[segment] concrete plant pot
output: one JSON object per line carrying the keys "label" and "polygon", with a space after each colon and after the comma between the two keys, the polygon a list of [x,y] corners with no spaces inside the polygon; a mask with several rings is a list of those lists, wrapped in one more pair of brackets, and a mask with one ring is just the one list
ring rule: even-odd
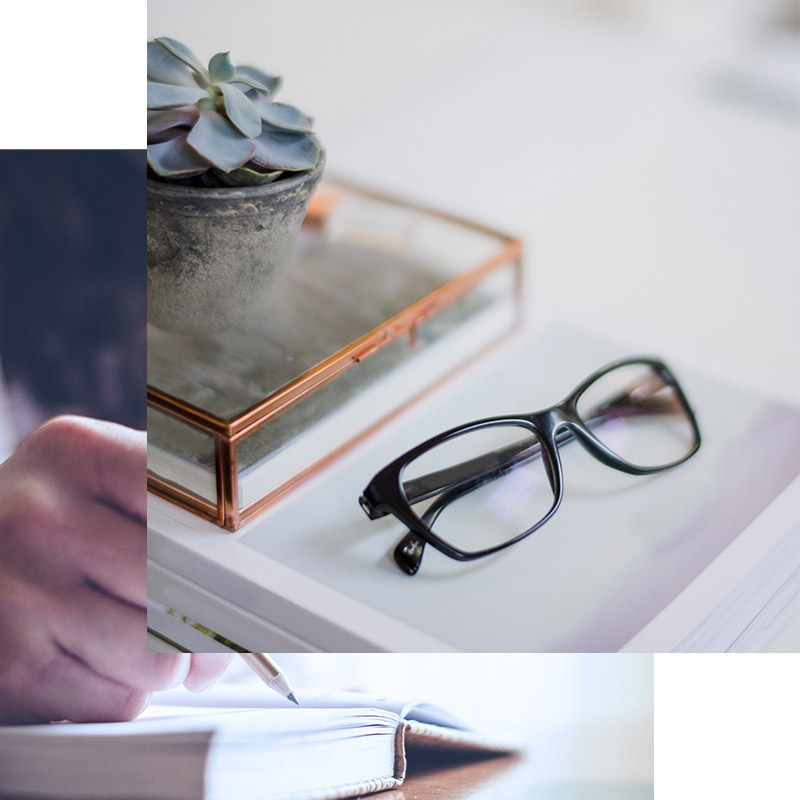
{"label": "concrete plant pot", "polygon": [[308,202],[324,170],[324,155],[315,169],[260,186],[221,188],[197,188],[172,185],[153,180],[147,182],[148,211],[147,230],[148,321],[166,331],[185,334],[211,334],[234,326],[257,314],[266,312],[287,270],[294,242],[306,213]]}

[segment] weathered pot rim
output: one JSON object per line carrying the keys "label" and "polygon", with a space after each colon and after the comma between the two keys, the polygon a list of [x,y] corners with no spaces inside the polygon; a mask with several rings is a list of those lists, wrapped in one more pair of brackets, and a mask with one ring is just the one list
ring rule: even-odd
{"label": "weathered pot rim", "polygon": [[[310,182],[315,183],[325,166],[325,151],[321,150],[316,167],[273,182],[254,186],[232,187],[195,187],[174,185],[147,178],[147,209],[174,209],[176,205],[182,206],[182,212],[194,215],[204,216],[202,208],[213,207],[220,203],[240,202],[246,207],[248,202],[257,204],[261,201],[269,202],[270,198],[276,195],[300,191]],[[262,208],[253,206],[250,213],[259,213]]]}

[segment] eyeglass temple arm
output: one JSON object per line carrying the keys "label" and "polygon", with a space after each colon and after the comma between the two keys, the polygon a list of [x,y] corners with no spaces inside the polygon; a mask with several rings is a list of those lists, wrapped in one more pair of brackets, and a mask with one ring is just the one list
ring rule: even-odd
{"label": "eyeglass temple arm", "polygon": [[623,417],[644,414],[665,414],[674,413],[676,406],[680,407],[680,402],[675,394],[669,394],[658,396],[658,391],[666,385],[660,376],[651,378],[632,385],[594,410],[592,416],[586,421],[587,427],[604,422],[610,417]]}
{"label": "eyeglass temple arm", "polygon": [[[519,443],[509,445],[452,466],[403,483],[403,488],[407,499],[411,504],[425,500],[442,493],[457,490],[463,486],[468,486],[468,492],[488,481],[501,476],[515,466],[541,456],[541,445],[538,441],[532,445],[525,444],[520,448]],[[565,443],[575,437],[571,432],[565,430],[556,435],[557,444]]]}
{"label": "eyeglass temple arm", "polygon": [[[673,395],[658,397],[651,387],[656,390],[664,385],[660,379],[651,379],[631,386],[595,409],[591,417],[584,422],[588,428],[598,427],[612,417],[624,417],[642,414],[667,414],[673,412],[677,401]],[[515,457],[515,446],[511,445],[445,469],[404,483],[404,489],[408,500],[413,503],[427,499],[447,488],[454,488],[462,481],[473,476],[477,476],[497,462],[497,456],[506,457]],[[560,445],[570,441],[575,437],[570,430],[564,430],[556,435],[556,443]],[[540,456],[541,448],[538,442],[535,446],[527,448],[528,458]]]}
{"label": "eyeglass temple arm", "polygon": [[[447,489],[457,488],[461,483],[503,466],[507,460],[512,459],[511,466],[521,462],[516,458],[520,452],[517,445],[510,445],[447,468],[404,482],[403,486],[407,500],[412,503],[423,501]],[[612,417],[632,416],[645,413],[670,413],[676,402],[673,397],[655,398],[655,393],[650,391],[643,395],[636,390],[642,389],[649,390],[651,383],[658,387],[663,386],[663,381],[654,379],[633,385],[594,410],[593,415],[584,422],[590,428],[599,426]],[[556,435],[556,443],[561,446],[575,438],[571,431],[563,430]],[[537,457],[542,453],[539,442],[532,446],[524,448],[526,460]]]}

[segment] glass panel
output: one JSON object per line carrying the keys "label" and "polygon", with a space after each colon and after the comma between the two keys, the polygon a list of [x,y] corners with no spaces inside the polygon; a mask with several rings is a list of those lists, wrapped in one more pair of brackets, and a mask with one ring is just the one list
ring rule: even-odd
{"label": "glass panel", "polygon": [[640,363],[622,366],[600,377],[579,397],[577,411],[581,418],[603,444],[620,457],[635,466],[649,468],[669,465],[685,458],[696,445],[695,432],[688,411],[674,387],[665,381],[659,372],[649,364]]}
{"label": "glass panel", "polygon": [[404,490],[414,511],[423,523],[450,545],[465,552],[477,552],[506,542],[525,532],[545,516],[553,506],[554,495],[541,454],[541,443],[534,432],[519,425],[497,424],[477,429],[453,438],[427,451],[406,467],[402,476]]}
{"label": "glass panel", "polygon": [[160,477],[184,488],[213,504],[217,503],[215,452],[215,440],[211,435],[168,414],[152,407],[147,408],[148,440],[148,470]]}

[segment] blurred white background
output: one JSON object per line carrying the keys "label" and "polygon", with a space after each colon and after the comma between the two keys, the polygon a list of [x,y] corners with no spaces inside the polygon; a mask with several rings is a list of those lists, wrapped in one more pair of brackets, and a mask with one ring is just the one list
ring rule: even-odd
{"label": "blurred white background", "polygon": [[251,63],[284,76],[281,98],[312,115],[328,153],[330,172],[498,226],[525,237],[530,271],[528,320],[540,327],[555,319],[572,321],[663,353],[692,353],[702,365],[800,400],[800,336],[796,311],[800,295],[800,146],[799,8],[796,0],[441,0],[374,1],[270,0],[165,0],[150,3],[147,13],[109,13],[102,0],[83,0],[70,4],[14,4],[5,10],[4,27],[11,32],[5,59],[16,77],[6,87],[10,123],[0,129],[0,147],[143,147],[144,37],[166,35],[182,40],[203,58],[228,49],[235,63]]}
{"label": "blurred white background", "polygon": [[328,172],[512,231],[525,239],[531,278],[528,288],[529,320],[537,325],[565,318],[666,353],[679,349],[714,367],[800,398],[797,304],[800,299],[800,186],[798,33],[800,12],[794,0],[451,0],[402,2],[232,0],[223,7],[209,0],[174,0],[149,4],[148,35],[181,39],[203,59],[227,49],[235,63],[251,63],[285,78],[279,99],[296,105],[316,119],[316,128],[328,152]]}

